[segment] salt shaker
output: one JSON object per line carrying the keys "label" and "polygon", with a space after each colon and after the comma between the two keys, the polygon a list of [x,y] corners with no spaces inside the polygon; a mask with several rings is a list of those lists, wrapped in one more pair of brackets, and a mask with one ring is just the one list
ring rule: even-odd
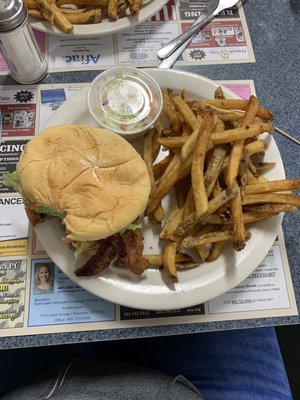
{"label": "salt shaker", "polygon": [[41,53],[31,28],[28,23],[28,12],[23,0],[0,0],[0,50],[9,69],[13,79],[22,84],[31,84],[39,81],[47,74],[47,62]]}

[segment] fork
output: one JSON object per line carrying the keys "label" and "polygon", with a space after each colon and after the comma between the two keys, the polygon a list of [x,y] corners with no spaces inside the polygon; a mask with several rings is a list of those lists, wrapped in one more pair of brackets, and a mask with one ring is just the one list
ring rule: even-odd
{"label": "fork", "polygon": [[[158,68],[163,69],[167,69],[172,68],[172,67],[183,52],[189,44],[193,39],[196,34],[194,35],[193,35],[179,46],[178,48],[167,57],[163,59],[162,60],[158,66]],[[205,19],[211,12],[212,4],[217,2],[215,1],[217,0],[210,0],[210,1],[207,6],[203,13],[195,20],[192,26],[193,26]]]}
{"label": "fork", "polygon": [[200,15],[194,23],[189,29],[178,36],[169,42],[158,50],[157,54],[160,59],[164,59],[168,57],[185,42],[193,36],[204,26],[210,21],[218,14],[225,9],[232,7],[237,4],[239,0],[210,0],[207,7],[207,15],[203,20],[203,15]]}

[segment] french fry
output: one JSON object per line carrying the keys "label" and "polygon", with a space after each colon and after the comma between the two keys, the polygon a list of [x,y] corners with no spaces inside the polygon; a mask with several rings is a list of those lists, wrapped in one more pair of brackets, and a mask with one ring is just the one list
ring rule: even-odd
{"label": "french fry", "polygon": [[274,192],[287,191],[300,190],[300,179],[288,179],[286,180],[282,180],[268,181],[251,185],[246,186],[245,189],[245,194],[249,194],[266,193]]}
{"label": "french fry", "polygon": [[38,6],[42,16],[47,20],[51,22],[51,23],[55,23],[60,29],[67,33],[71,32],[73,30],[73,26],[64,15],[58,8],[55,2],[55,0],[36,0]]}
{"label": "french fry", "polygon": [[201,263],[203,263],[207,258],[209,254],[209,250],[206,244],[200,244],[196,246],[195,245],[194,250],[195,250],[197,254],[200,259]]}
{"label": "french fry", "polygon": [[171,136],[167,137],[162,137],[158,139],[158,143],[163,146],[169,148],[181,148],[184,144],[188,138],[185,136]]}
{"label": "french fry", "polygon": [[241,128],[229,129],[222,132],[212,133],[210,140],[216,145],[219,144],[230,143],[239,140],[254,137],[265,132],[270,133],[274,131],[274,125],[267,123],[261,123],[257,124],[251,124],[245,128]]}
{"label": "french fry", "polygon": [[140,0],[128,0],[127,3],[128,1],[130,11],[133,16],[137,16],[139,13],[140,7],[141,3],[140,5]]}
{"label": "french fry", "polygon": [[[234,234],[233,231],[227,230],[223,231],[220,231],[208,233],[202,235],[198,237],[188,236],[183,239],[180,244],[179,249],[184,249],[193,248],[200,245],[222,241],[226,241],[232,239]],[[252,236],[248,230],[246,236],[248,238]]]}
{"label": "french fry", "polygon": [[242,157],[246,157],[246,153],[249,157],[255,154],[263,152],[267,149],[268,145],[267,141],[265,140],[254,140],[254,141],[247,144],[245,144]]}
{"label": "french fry", "polygon": [[[261,208],[255,205],[253,209],[247,206],[243,207],[243,221],[245,225],[264,219],[269,218],[281,212],[290,211],[295,211],[295,207],[291,206],[281,205],[275,205],[278,207],[271,207],[265,209]],[[232,218],[223,218],[217,214],[212,214],[202,219],[202,223],[208,224],[221,225],[232,225]],[[257,213],[256,211],[257,208]]]}
{"label": "french fry", "polygon": [[182,161],[186,160],[192,153],[196,143],[199,132],[199,128],[198,126],[186,140],[181,149],[181,157]]}
{"label": "french fry", "polygon": [[233,231],[217,231],[219,232],[215,232],[204,234],[198,237],[188,236],[187,236],[181,241],[179,249],[190,249],[200,245],[222,241],[232,239],[233,235]]}
{"label": "french fry", "polygon": [[183,207],[183,214],[182,216],[183,220],[189,216],[193,211],[194,213],[195,207],[194,194],[192,188],[193,187],[191,187],[187,195],[185,203]]}
{"label": "french fry", "polygon": [[175,232],[177,227],[182,220],[183,210],[183,208],[176,208],[172,210],[171,210],[164,224],[160,234],[160,238],[163,239],[167,239],[172,241],[176,240],[175,236]]}
{"label": "french fry", "polygon": [[46,19],[44,17],[38,9],[29,9],[28,12],[29,15],[35,18],[41,19],[44,20]]}
{"label": "french fry", "polygon": [[143,158],[145,162],[148,172],[151,186],[155,185],[155,180],[153,166],[153,138],[155,133],[155,129],[151,129],[144,137],[143,150]]}
{"label": "french fry", "polygon": [[163,251],[163,265],[166,272],[173,282],[177,282],[178,280],[178,276],[176,266],[176,254],[178,246],[178,242],[174,242],[168,241]]}
{"label": "french fry", "polygon": [[221,241],[214,242],[212,246],[208,256],[206,259],[207,262],[211,262],[216,260],[220,255],[221,254],[223,249],[227,242],[227,240],[219,240]]}
{"label": "french fry", "polygon": [[86,12],[78,13],[66,13],[61,8],[60,10],[65,16],[66,19],[73,24],[85,24],[89,22],[93,23],[97,23],[101,22],[102,16],[102,11],[99,7],[94,9],[85,11]]}
{"label": "french fry", "polygon": [[214,127],[213,132],[221,132],[225,130],[226,128],[225,129],[225,124],[223,120],[219,118],[218,117],[218,116],[214,114],[215,117],[217,122],[216,122]]}
{"label": "french fry", "polygon": [[28,11],[34,9],[38,10],[36,9],[38,9],[38,5],[36,1],[37,0],[25,0],[24,2],[28,10]]}
{"label": "french fry", "polygon": [[173,156],[172,155],[168,155],[168,156],[164,158],[155,164],[153,166],[153,170],[155,178],[156,179],[160,178],[163,174],[168,166]]}
{"label": "french fry", "polygon": [[128,8],[128,1],[126,0],[118,0],[117,13],[118,18],[123,17],[126,15],[126,12]]}
{"label": "french fry", "polygon": [[277,164],[274,162],[262,162],[260,163],[256,163],[254,164],[256,172],[257,173],[259,174],[264,173],[272,169]]}
{"label": "french fry", "polygon": [[[222,109],[210,104],[207,104],[205,100],[201,101],[196,101],[187,103],[189,104],[191,109],[195,114],[200,115],[198,114],[203,115],[208,112],[213,112],[218,118],[224,122],[233,122],[238,123],[242,121],[244,117],[245,113],[245,111],[233,110]],[[257,123],[264,122],[266,121],[259,117],[255,117],[254,122]]]}
{"label": "french fry", "polygon": [[169,95],[168,91],[164,90],[162,91],[163,97],[163,110],[166,115],[170,121],[172,127],[175,133],[180,133],[183,127],[183,123],[182,119],[177,111],[169,96]]}
{"label": "french fry", "polygon": [[111,19],[116,20],[118,19],[118,1],[116,0],[108,0],[107,14]]}
{"label": "french fry", "polygon": [[[201,100],[208,104],[214,105],[217,107],[232,110],[246,110],[248,106],[248,101],[246,100],[232,99],[209,99],[205,100]],[[265,120],[273,120],[273,116],[271,112],[268,109],[260,107],[257,112],[257,116]]]}
{"label": "french fry", "polygon": [[273,193],[264,193],[262,194],[253,194],[245,195],[242,200],[242,205],[256,204],[261,203],[265,203],[284,204],[294,206],[300,206],[300,197],[296,195],[289,194]]}
{"label": "french fry", "polygon": [[278,215],[279,211],[277,212],[275,212],[275,208],[273,213],[269,212],[264,212],[266,213],[260,212],[244,212],[243,215],[243,220],[245,225],[252,224],[252,223],[260,221],[271,218],[273,216]]}
{"label": "french fry", "polygon": [[215,90],[214,97],[216,99],[223,99],[225,98],[223,90],[221,86],[220,86]]}
{"label": "french fry", "polygon": [[232,240],[233,248],[238,251],[242,250],[245,246],[245,240],[246,236],[243,216],[242,207],[242,202],[240,190],[237,186],[238,185],[235,186],[238,192],[236,197],[231,200],[230,205],[231,212],[233,225],[233,236]]}
{"label": "french fry", "polygon": [[149,214],[149,218],[153,217],[152,218],[152,222],[154,223],[158,223],[164,220],[165,216],[164,210],[162,206],[159,206],[155,211],[153,215],[151,217]]}
{"label": "french fry", "polygon": [[202,125],[200,126],[195,148],[193,154],[191,172],[191,177],[193,192],[194,194],[196,218],[198,218],[206,212],[208,207],[208,200],[204,182],[204,164],[206,153],[207,145],[212,131],[214,126],[214,119],[213,114],[207,113],[204,117]]}
{"label": "french fry", "polygon": [[79,8],[73,9],[75,8],[69,8],[59,7],[59,10],[64,14],[78,14],[85,13],[87,10],[84,8]]}
{"label": "french fry", "polygon": [[[176,182],[178,179],[179,161],[180,155],[176,152],[172,157],[158,183],[156,188],[151,192],[149,200],[147,207],[145,211],[145,215],[151,214],[156,210],[164,196],[166,195]],[[171,183],[171,178],[173,178]]]}
{"label": "french fry", "polygon": [[155,132],[153,136],[152,143],[152,156],[153,160],[156,160],[161,148],[161,146],[158,142],[158,139],[162,136],[163,128],[162,121],[161,117],[156,121],[155,128]]}
{"label": "french fry", "polygon": [[255,184],[259,182],[258,178],[254,174],[249,168],[250,167],[248,167],[245,172],[246,174],[247,180],[247,184],[250,185]]}
{"label": "french fry", "polygon": [[204,182],[206,192],[208,197],[210,196],[217,181],[221,171],[223,167],[224,162],[227,151],[225,147],[223,146],[218,146],[214,148],[213,153],[209,162],[207,169],[205,173]]}
{"label": "french fry", "polygon": [[178,270],[185,270],[194,268],[198,266],[199,266],[199,261],[195,260],[197,261],[185,262],[177,262],[175,263],[177,271]]}
{"label": "french fry", "polygon": [[180,96],[176,95],[172,97],[172,101],[182,118],[192,131],[192,132],[199,128],[200,124],[193,112],[189,107],[185,101],[184,101]]}
{"label": "french fry", "polygon": [[[144,143],[143,156],[148,172],[152,191],[155,190],[156,185],[155,180],[155,178],[153,168],[153,140],[156,133],[156,131],[153,127],[145,136],[144,139]],[[164,213],[163,209],[161,204],[159,204],[156,210],[154,210],[150,217],[152,222],[153,223],[157,223],[163,220],[165,216]]]}
{"label": "french fry", "polygon": [[202,219],[201,223],[208,224],[221,225],[226,222],[228,223],[232,221],[231,220],[225,219],[223,219],[221,215],[217,213],[212,213],[214,214],[211,214]]}
{"label": "french fry", "polygon": [[187,196],[189,192],[191,183],[190,177],[187,177],[179,181],[175,184],[175,188],[177,203],[178,207],[181,208],[185,206]]}
{"label": "french fry", "polygon": [[191,158],[187,159],[182,164],[180,161],[180,154],[176,153],[173,157],[160,181],[159,185],[157,187],[150,196],[149,202],[145,212],[145,216],[146,215],[153,213],[157,208],[161,201],[165,196],[171,189],[175,184],[178,181],[188,174],[191,168],[191,164],[192,162]]}
{"label": "french fry", "polygon": [[257,214],[261,213],[268,214],[277,214],[283,212],[290,212],[297,211],[297,207],[291,205],[281,204],[265,204],[259,205],[256,204],[252,205],[248,205],[244,206],[244,209]]}
{"label": "french fry", "polygon": [[[175,261],[176,269],[186,269],[193,268],[199,265],[199,262],[189,255],[185,253],[176,253],[175,257]],[[144,254],[143,257],[150,265],[151,266],[163,267],[163,254]]]}

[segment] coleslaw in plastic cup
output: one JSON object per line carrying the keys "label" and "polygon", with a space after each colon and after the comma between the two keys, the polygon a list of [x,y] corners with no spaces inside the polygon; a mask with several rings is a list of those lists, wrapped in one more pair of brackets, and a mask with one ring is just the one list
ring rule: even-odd
{"label": "coleslaw in plastic cup", "polygon": [[101,127],[108,129],[119,134],[129,140],[133,140],[146,133],[149,129],[153,127],[158,118],[161,113],[163,103],[161,90],[158,84],[150,75],[143,71],[132,67],[115,67],[103,72],[96,77],[90,85],[87,96],[88,107],[91,114]]}

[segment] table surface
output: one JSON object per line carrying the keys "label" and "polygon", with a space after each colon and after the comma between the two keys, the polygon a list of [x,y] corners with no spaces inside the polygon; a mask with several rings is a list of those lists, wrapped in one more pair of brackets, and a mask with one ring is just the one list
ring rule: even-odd
{"label": "table surface", "polygon": [[[300,139],[300,109],[299,105],[300,59],[299,43],[300,37],[300,0],[245,0],[243,5],[256,59],[255,63],[180,67],[180,69],[202,75],[214,80],[237,80],[250,79],[254,81],[258,98],[273,112],[277,126]],[[293,316],[207,323],[200,323],[152,327],[64,333],[1,338],[0,348],[11,348],[97,341],[192,333],[207,331],[296,324],[300,323],[300,316]],[[300,270],[299,266],[300,258],[300,213],[285,214],[283,222],[283,229],[287,252],[298,309],[300,304]],[[300,146],[274,132],[276,142],[281,154],[284,164],[287,178],[300,177]],[[100,71],[81,71],[79,72],[57,73],[48,74],[42,83],[90,82]],[[13,85],[17,84],[8,76],[0,76],[0,85]],[[174,69],[179,69],[175,64]]]}

